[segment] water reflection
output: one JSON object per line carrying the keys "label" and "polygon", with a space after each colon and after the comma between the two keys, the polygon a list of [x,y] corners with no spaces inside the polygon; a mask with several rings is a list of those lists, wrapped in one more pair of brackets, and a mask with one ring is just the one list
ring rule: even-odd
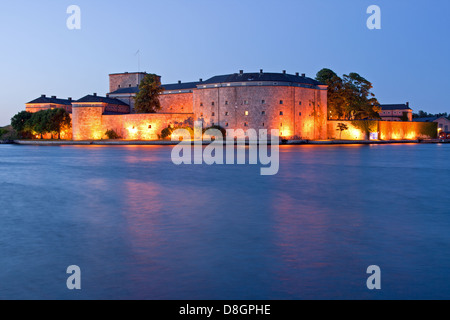
{"label": "water reflection", "polygon": [[[0,147],[0,253],[0,284],[7,290],[0,291],[0,298],[195,299],[400,298],[448,298],[450,255],[450,218],[445,175],[450,174],[447,162],[450,149],[436,145],[374,146],[281,146],[280,172],[277,176],[261,177],[258,166],[174,166],[170,160],[171,147],[85,147],[43,148],[10,146]],[[64,289],[65,269],[70,263],[82,266],[85,290],[76,296]],[[366,267],[375,263],[382,267],[384,289],[375,296],[365,290]]]}

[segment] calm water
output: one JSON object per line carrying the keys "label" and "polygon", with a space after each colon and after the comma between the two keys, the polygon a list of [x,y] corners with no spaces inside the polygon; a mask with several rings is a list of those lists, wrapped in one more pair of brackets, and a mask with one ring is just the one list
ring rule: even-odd
{"label": "calm water", "polygon": [[[311,299],[450,298],[450,145],[314,146],[286,146],[281,148],[281,162],[279,175],[262,177],[257,166],[174,166],[170,159],[171,147],[35,147],[2,145],[0,149],[0,299]],[[66,289],[66,267],[75,264],[82,268],[82,291],[74,292]],[[374,264],[382,268],[382,291],[372,292],[366,289],[366,268]]]}

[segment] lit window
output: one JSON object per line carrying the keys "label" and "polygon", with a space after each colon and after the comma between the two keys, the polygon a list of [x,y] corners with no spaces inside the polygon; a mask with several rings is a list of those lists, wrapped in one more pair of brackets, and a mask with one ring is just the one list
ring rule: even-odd
{"label": "lit window", "polygon": [[248,116],[249,114],[249,112],[247,111],[245,111],[245,116]]}

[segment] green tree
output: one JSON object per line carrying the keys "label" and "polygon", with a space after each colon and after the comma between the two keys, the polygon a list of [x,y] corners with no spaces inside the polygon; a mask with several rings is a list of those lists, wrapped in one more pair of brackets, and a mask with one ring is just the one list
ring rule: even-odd
{"label": "green tree", "polygon": [[328,119],[341,119],[345,117],[344,107],[346,103],[345,97],[344,84],[342,79],[333,71],[329,69],[325,68],[318,72],[316,76],[316,80],[327,85],[328,87],[327,99],[328,101],[328,111],[327,113]]}
{"label": "green tree", "polygon": [[328,117],[332,119],[345,119],[349,120],[356,119],[371,119],[380,118],[379,113],[381,110],[378,102],[371,90],[373,87],[369,81],[356,73],[351,73],[340,78],[334,71],[324,68],[317,73],[316,80],[328,85]]}
{"label": "green tree", "polygon": [[59,108],[55,109],[51,109],[46,111],[47,112],[46,116],[47,128],[50,133],[58,135],[58,139],[61,139],[61,132],[70,128],[71,126],[71,121],[70,114],[64,109]]}
{"label": "green tree", "polygon": [[338,123],[337,127],[337,131],[340,131],[340,139],[341,141],[342,132],[349,129],[347,125],[348,124],[342,123]]}
{"label": "green tree", "polygon": [[20,135],[23,136],[30,132],[31,130],[31,121],[30,121],[33,115],[34,114],[26,111],[22,111],[15,115],[11,120],[11,125],[16,132]]}
{"label": "green tree", "polygon": [[41,139],[43,139],[43,135],[47,133],[51,132],[50,124],[47,110],[43,110],[33,113],[33,114],[30,120],[30,126],[33,132],[39,135]]}
{"label": "green tree", "polygon": [[4,129],[5,128],[0,128],[0,138],[1,140],[2,136],[6,134],[7,132],[8,134],[8,130]]}
{"label": "green tree", "polygon": [[371,91],[373,87],[372,83],[367,80],[363,77],[356,73],[351,73],[348,75],[344,75],[343,80],[344,89],[345,93],[344,94],[346,102],[347,116],[351,119],[369,119],[380,118],[379,113],[381,110],[379,103],[375,96]]}
{"label": "green tree", "polygon": [[141,82],[139,86],[139,91],[135,98],[135,113],[155,113],[162,108],[161,107],[159,99],[159,96],[165,89],[161,86],[160,77],[154,74],[147,74]]}

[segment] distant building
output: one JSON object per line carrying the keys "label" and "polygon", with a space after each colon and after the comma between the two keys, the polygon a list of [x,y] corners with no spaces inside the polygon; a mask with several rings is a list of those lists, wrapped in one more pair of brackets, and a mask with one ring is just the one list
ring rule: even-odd
{"label": "distant building", "polygon": [[413,110],[409,107],[409,102],[405,103],[407,104],[388,104],[380,105],[381,109],[380,115],[383,121],[412,121],[413,117],[412,112],[413,114]]}
{"label": "distant building", "polygon": [[26,111],[33,113],[43,110],[54,109],[59,108],[64,109],[70,113],[72,112],[72,98],[64,99],[60,99],[55,96],[47,97],[45,94],[40,97],[27,103],[26,104]]}
{"label": "distant building", "polygon": [[433,117],[421,118],[417,118],[412,121],[417,122],[434,122],[438,124],[438,130],[440,134],[443,133],[447,134],[448,136],[450,133],[450,120],[443,116],[441,117]]}
{"label": "distant building", "polygon": [[85,107],[89,106],[98,107],[102,107],[102,114],[108,115],[123,114],[130,114],[130,106],[122,101],[108,96],[104,97],[99,96],[95,93],[92,95],[88,95],[78,100],[73,102],[73,107],[81,107],[79,106]]}

